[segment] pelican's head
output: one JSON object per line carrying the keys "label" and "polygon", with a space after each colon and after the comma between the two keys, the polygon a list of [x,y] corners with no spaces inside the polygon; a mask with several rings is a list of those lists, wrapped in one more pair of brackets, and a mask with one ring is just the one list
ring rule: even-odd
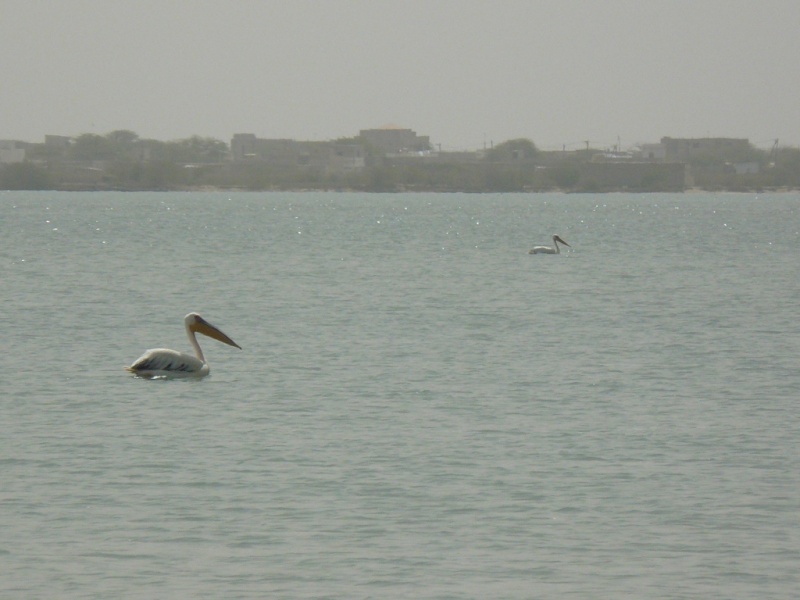
{"label": "pelican's head", "polygon": [[229,337],[219,329],[209,323],[197,313],[189,313],[185,318],[185,323],[187,330],[205,335],[229,345],[240,349],[242,348]]}
{"label": "pelican's head", "polygon": [[554,242],[559,242],[569,247],[572,247],[558,235],[557,234],[552,236],[554,237],[552,238]]}

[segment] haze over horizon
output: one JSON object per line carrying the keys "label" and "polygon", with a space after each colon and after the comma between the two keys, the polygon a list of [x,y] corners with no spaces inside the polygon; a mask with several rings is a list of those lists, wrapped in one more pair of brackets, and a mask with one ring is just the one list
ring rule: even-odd
{"label": "haze over horizon", "polygon": [[529,138],[543,149],[580,148],[588,141],[597,148],[657,141],[662,137],[742,137],[763,148],[779,137],[781,145],[800,146],[800,79],[796,62],[800,52],[800,3],[795,0],[676,0],[669,2],[608,1],[416,0],[247,1],[189,0],[63,0],[0,0],[0,138],[39,142],[46,134],[73,135],[128,129],[145,138],[172,140],[198,135],[229,141],[233,133],[254,133],[260,137],[324,140],[357,135],[360,130],[393,124],[412,129],[446,150],[469,150],[519,137]]}

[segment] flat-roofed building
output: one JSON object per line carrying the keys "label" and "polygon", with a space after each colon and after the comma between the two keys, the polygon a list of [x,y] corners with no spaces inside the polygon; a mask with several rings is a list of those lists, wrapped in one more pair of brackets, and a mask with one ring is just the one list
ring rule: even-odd
{"label": "flat-roofed building", "polygon": [[375,149],[384,155],[430,151],[431,147],[429,136],[418,136],[413,130],[394,126],[386,126],[382,128],[361,130],[359,136],[367,145]]}
{"label": "flat-roofed building", "polygon": [[691,162],[694,158],[710,156],[725,160],[734,160],[747,155],[751,148],[748,139],[738,138],[675,138],[665,137],[661,139],[661,144],[664,148],[664,160],[675,162]]}
{"label": "flat-roofed building", "polygon": [[26,157],[26,152],[23,146],[12,140],[0,140],[0,164],[7,164],[23,162]]}

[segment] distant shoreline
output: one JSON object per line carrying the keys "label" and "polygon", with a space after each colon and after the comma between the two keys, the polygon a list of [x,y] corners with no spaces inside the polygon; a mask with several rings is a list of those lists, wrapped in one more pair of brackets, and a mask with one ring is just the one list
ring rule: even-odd
{"label": "distant shoreline", "polygon": [[23,191],[34,192],[95,193],[113,192],[120,193],[245,193],[249,194],[268,193],[325,193],[380,194],[384,195],[401,194],[466,194],[470,195],[507,194],[549,195],[560,194],[565,196],[578,195],[632,194],[639,195],[668,194],[686,194],[690,195],[701,194],[800,194],[800,188],[783,187],[772,189],[707,189],[694,187],[679,191],[647,191],[622,189],[597,191],[573,190],[563,190],[559,189],[528,191],[505,191],[440,190],[413,189],[376,191],[350,188],[293,188],[249,189],[240,187],[186,186],[171,188],[159,188],[139,189],[85,186],[70,188],[66,187],[34,190],[10,189],[0,189],[0,193]]}

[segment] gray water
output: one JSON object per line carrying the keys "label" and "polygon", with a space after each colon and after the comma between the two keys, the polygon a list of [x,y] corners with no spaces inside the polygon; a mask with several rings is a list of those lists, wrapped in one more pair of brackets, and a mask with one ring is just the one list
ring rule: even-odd
{"label": "gray water", "polygon": [[[499,598],[794,598],[800,588],[800,370],[800,195],[367,195],[340,193],[0,193],[0,249],[3,345],[0,381],[0,598]],[[243,351],[200,337],[212,374],[201,381],[146,381],[122,370],[151,346],[190,350],[181,319],[195,310],[235,339]],[[527,255],[530,246],[546,243],[557,232],[573,246],[560,256]]]}

